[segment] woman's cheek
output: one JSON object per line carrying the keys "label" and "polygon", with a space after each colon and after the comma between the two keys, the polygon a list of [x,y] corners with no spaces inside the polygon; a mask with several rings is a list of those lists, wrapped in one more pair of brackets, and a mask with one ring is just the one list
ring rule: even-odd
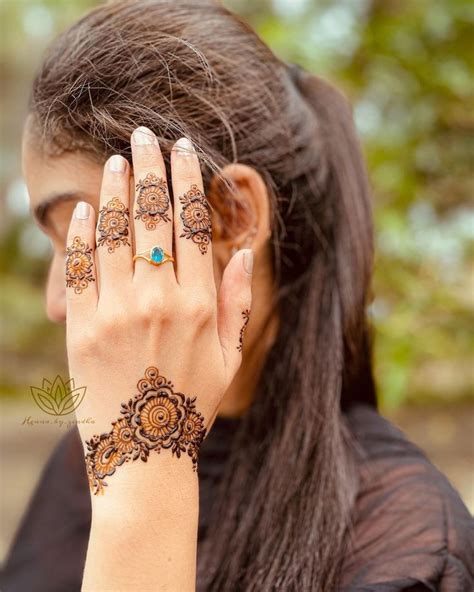
{"label": "woman's cheek", "polygon": [[55,252],[50,266],[47,283],[46,296],[46,312],[49,319],[53,322],[60,324],[66,323],[66,297],[64,271],[64,254]]}

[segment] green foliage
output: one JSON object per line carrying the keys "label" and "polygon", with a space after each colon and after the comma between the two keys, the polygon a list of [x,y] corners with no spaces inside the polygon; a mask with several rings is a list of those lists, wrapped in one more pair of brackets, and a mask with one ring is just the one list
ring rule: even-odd
{"label": "green foliage", "polygon": [[426,0],[322,1],[314,2],[274,2],[274,9],[259,13],[254,3],[226,2],[230,6],[238,4],[279,56],[300,63],[315,74],[328,78],[345,90],[353,103],[355,119],[361,134],[373,186],[377,252],[374,283],[375,300],[370,311],[376,330],[375,360],[381,403],[386,408],[396,407],[406,401],[457,400],[472,396],[472,342],[470,337],[474,322],[472,307],[472,273],[474,211],[468,206],[473,187],[472,177],[474,112],[472,108],[472,77],[474,57],[471,28],[474,17],[474,5],[468,1],[441,0],[435,3]]}
{"label": "green foliage", "polygon": [[[467,0],[397,0],[227,0],[225,4],[248,20],[281,58],[298,63],[342,87],[353,102],[355,119],[362,138],[374,191],[377,252],[374,285],[375,299],[369,311],[376,329],[376,366],[382,404],[389,409],[407,401],[460,400],[471,395],[472,361],[470,329],[473,325],[472,299],[473,211],[468,205],[473,186],[471,171],[473,148],[472,72],[474,56],[470,26],[474,18],[474,5]],[[2,108],[12,116],[2,124],[3,185],[11,187],[18,175],[18,154],[4,138],[16,137],[20,125],[27,88],[39,54],[49,37],[97,3],[91,0],[76,1],[62,0],[9,0],[1,6],[4,33],[6,90]],[[6,290],[3,306],[7,329],[6,352],[11,358],[35,359],[40,343],[58,342],[58,335],[46,327],[40,308],[39,282],[44,276],[44,265],[24,250],[25,237],[38,242],[29,222],[7,210],[11,230],[2,229],[0,271]],[[10,369],[4,368],[3,384],[11,385]],[[17,198],[10,192],[10,206]],[[21,279],[12,275],[21,269]]]}

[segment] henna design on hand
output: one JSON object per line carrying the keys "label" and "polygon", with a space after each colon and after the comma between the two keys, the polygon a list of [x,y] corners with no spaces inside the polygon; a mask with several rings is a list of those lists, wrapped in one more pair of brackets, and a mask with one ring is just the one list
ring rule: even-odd
{"label": "henna design on hand", "polygon": [[75,236],[71,246],[67,247],[66,252],[66,287],[74,288],[74,293],[79,294],[86,289],[89,283],[95,281],[92,271],[93,259],[92,250],[88,245],[83,242],[79,236]]}
{"label": "henna design on hand", "polygon": [[128,239],[129,233],[129,211],[117,196],[106,204],[99,212],[99,219],[98,230],[100,234],[98,241],[98,246],[108,245],[108,252],[111,253],[122,244],[130,246]]}
{"label": "henna design on hand", "polygon": [[243,339],[246,328],[249,321],[250,315],[250,309],[245,309],[242,313],[242,317],[244,318],[244,322],[240,330],[239,340],[239,344],[237,346],[238,351],[242,351],[243,347]]}
{"label": "henna design on hand", "polygon": [[206,253],[212,237],[210,207],[205,195],[199,189],[194,183],[188,192],[179,198],[183,205],[183,209],[180,216],[184,227],[184,232],[179,236],[189,239],[198,244],[202,254]]}
{"label": "henna design on hand", "polygon": [[166,181],[152,173],[148,173],[144,179],[139,181],[135,188],[138,192],[137,203],[137,209],[135,219],[141,219],[145,224],[146,230],[154,230],[161,219],[164,223],[170,221],[168,213],[170,203],[168,194]]}
{"label": "henna design on hand", "polygon": [[204,418],[195,408],[196,397],[191,398],[173,390],[173,384],[160,374],[156,367],[150,367],[146,369],[144,377],[137,383],[138,393],[126,403],[122,405],[121,413],[122,417],[112,423],[112,431],[94,436],[86,442],[88,452],[85,457],[86,467],[90,488],[95,495],[104,493],[105,477],[113,474],[123,463],[139,459],[146,462],[151,450],[171,449],[171,453],[179,458],[185,452],[192,458],[193,470],[197,470],[198,450],[205,437]]}

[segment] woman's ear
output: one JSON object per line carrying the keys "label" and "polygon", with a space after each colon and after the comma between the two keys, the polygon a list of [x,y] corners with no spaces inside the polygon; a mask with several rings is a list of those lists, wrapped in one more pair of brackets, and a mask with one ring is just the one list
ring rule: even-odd
{"label": "woman's ear", "polygon": [[226,166],[218,177],[214,175],[207,195],[213,211],[212,223],[213,243],[213,251],[219,260],[225,265],[234,252],[241,248],[252,248],[255,255],[267,243],[271,233],[271,226],[270,217],[271,209],[269,195],[265,184],[260,174],[252,167],[238,163]]}

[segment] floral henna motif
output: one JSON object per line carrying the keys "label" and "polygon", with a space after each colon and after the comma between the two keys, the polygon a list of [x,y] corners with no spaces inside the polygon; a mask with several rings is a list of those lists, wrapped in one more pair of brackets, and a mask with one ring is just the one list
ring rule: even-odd
{"label": "floral henna motif", "polygon": [[243,339],[246,328],[249,321],[250,315],[250,310],[248,309],[244,309],[246,310],[242,311],[242,316],[244,320],[244,322],[240,330],[239,340],[239,344],[237,346],[238,351],[242,351],[243,347]]}
{"label": "floral henna motif", "polygon": [[90,282],[95,281],[92,271],[93,261],[92,250],[88,245],[83,242],[79,236],[75,236],[71,246],[67,247],[66,252],[66,286],[74,289],[75,293],[80,294],[85,290]]}
{"label": "floral henna motif", "polygon": [[204,418],[195,408],[196,397],[190,398],[179,392],[174,391],[172,383],[160,375],[156,367],[148,367],[144,377],[137,384],[138,394],[121,406],[122,417],[112,423],[112,430],[108,433],[93,436],[90,440],[86,441],[87,453],[85,457],[86,467],[90,488],[94,494],[103,493],[106,486],[105,477],[112,475],[123,463],[140,459],[146,463],[151,449],[160,454],[161,449],[171,449],[171,453],[179,458],[185,452],[192,458],[193,470],[197,469],[198,450],[205,437]]}
{"label": "floral henna motif", "polygon": [[144,179],[139,181],[136,187],[138,193],[135,219],[141,219],[145,224],[146,230],[154,230],[160,220],[167,222],[171,221],[168,214],[169,208],[169,199],[166,181],[152,173],[148,173]]}
{"label": "floral henna motif", "polygon": [[210,208],[207,200],[205,196],[194,183],[188,192],[180,197],[180,201],[183,205],[183,209],[181,213],[181,218],[184,228],[184,232],[180,236],[189,239],[198,244],[202,254],[206,253],[212,237]]}
{"label": "floral henna motif", "polygon": [[128,240],[129,232],[129,211],[117,196],[106,204],[99,212],[99,218],[98,231],[100,234],[98,241],[99,246],[108,246],[108,252],[111,253],[121,244],[131,246]]}

